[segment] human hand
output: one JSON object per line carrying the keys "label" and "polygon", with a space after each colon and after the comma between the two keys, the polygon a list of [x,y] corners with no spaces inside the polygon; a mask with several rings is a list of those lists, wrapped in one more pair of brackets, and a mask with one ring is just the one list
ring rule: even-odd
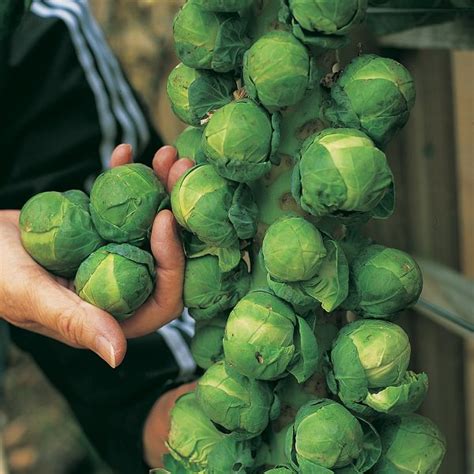
{"label": "human hand", "polygon": [[[184,270],[184,258],[172,214],[168,211],[161,211],[156,218],[151,237],[151,247],[158,265],[158,283],[154,293],[141,309],[128,320],[120,324],[108,313],[82,300],[75,294],[72,282],[51,274],[35,262],[24,249],[21,243],[19,228],[19,211],[0,211],[0,298],[0,315],[13,325],[42,334],[78,348],[87,348],[95,352],[112,367],[118,366],[123,360],[126,350],[126,337],[137,337],[151,332],[178,316],[182,309],[182,285]],[[158,151],[154,159],[154,169],[161,181],[170,189],[182,173],[193,164],[188,160],[177,160],[176,151],[171,147],[165,147]],[[114,151],[111,161],[113,167],[131,161],[131,148],[122,144]]]}
{"label": "human hand", "polygon": [[144,459],[148,466],[155,468],[163,467],[163,457],[168,451],[166,444],[168,437],[171,422],[170,413],[176,401],[180,396],[185,394],[194,390],[196,386],[196,382],[182,385],[177,388],[167,392],[158,399],[152,408],[145,422],[143,433],[143,439]]}

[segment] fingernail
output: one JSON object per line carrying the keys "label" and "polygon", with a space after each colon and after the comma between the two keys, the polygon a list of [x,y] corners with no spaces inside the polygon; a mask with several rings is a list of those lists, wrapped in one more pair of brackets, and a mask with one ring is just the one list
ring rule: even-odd
{"label": "fingernail", "polygon": [[97,336],[96,341],[95,348],[95,352],[106,362],[113,368],[116,368],[116,363],[115,350],[113,346],[110,341],[103,336]]}

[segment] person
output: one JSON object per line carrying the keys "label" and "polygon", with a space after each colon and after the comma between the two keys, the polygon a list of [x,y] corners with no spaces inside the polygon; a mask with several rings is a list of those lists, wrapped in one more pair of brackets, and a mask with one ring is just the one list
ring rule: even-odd
{"label": "person", "polygon": [[151,249],[157,263],[157,285],[154,293],[141,309],[127,321],[119,323],[109,314],[83,301],[74,293],[72,283],[49,273],[32,260],[22,247],[18,227],[19,209],[34,194],[47,190],[89,189],[95,177],[107,166],[120,166],[134,160],[151,165],[169,191],[180,175],[194,163],[177,159],[175,148],[164,147],[91,14],[86,0],[27,0],[6,0],[0,7],[0,272],[0,316],[8,326],[11,340],[20,348],[30,354],[54,386],[62,393],[92,444],[116,473],[138,474],[161,464],[169,422],[169,411],[179,395],[192,389],[196,368],[188,347],[193,328],[189,315],[179,317],[183,309],[182,296],[184,258],[175,220],[170,210],[161,211],[156,217],[151,234]]}

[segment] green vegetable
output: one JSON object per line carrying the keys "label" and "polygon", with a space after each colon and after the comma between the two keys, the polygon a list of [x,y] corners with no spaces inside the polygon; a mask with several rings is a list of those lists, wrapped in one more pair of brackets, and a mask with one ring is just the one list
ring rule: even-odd
{"label": "green vegetable", "polygon": [[294,105],[302,100],[307,90],[311,88],[313,83],[312,70],[312,63],[308,51],[305,46],[290,33],[283,31],[274,31],[266,34],[256,41],[245,54],[243,71],[245,87],[249,95],[260,102],[271,111]]}
{"label": "green vegetable", "polygon": [[90,204],[90,211],[95,226],[98,232],[105,240],[120,243],[129,243],[135,245],[141,245],[149,237],[152,225],[157,213],[168,204],[168,197],[163,186],[154,173],[152,169],[142,164],[134,163],[112,168],[102,173],[95,181],[91,191]]}
{"label": "green vegetable", "polygon": [[234,306],[248,291],[250,284],[250,275],[246,264],[242,259],[238,266],[228,272],[222,272],[219,266],[218,258],[210,255],[189,259],[186,263],[183,298],[185,306],[188,307],[190,314],[198,321],[214,318],[219,313]]}
{"label": "green vegetable", "polygon": [[177,55],[183,63],[189,67],[200,69],[211,69],[220,73],[232,71],[241,65],[243,55],[249,43],[248,39],[245,34],[246,21],[237,15],[231,14],[220,14],[204,10],[196,1],[191,0],[184,5],[175,18],[173,25],[173,30]]}
{"label": "green vegetable", "polygon": [[269,470],[266,470],[264,474],[281,474],[296,473],[296,471],[295,471],[289,467],[281,466],[280,467],[276,467]]}
{"label": "green vegetable", "polygon": [[186,394],[179,398],[171,412],[171,425],[167,444],[172,456],[184,466],[188,472],[195,472],[212,474],[233,473],[244,473],[254,465],[251,450],[252,444],[248,441],[241,441],[218,430],[202,410],[193,392]]}
{"label": "green vegetable", "polygon": [[82,261],[104,243],[94,227],[89,211],[89,199],[86,194],[78,190],[72,190],[64,193],[54,192],[46,192],[38,194],[29,199],[21,210],[19,224],[22,243],[27,252],[40,264],[48,270],[58,275],[69,278],[73,276]]}
{"label": "green vegetable", "polygon": [[216,362],[224,358],[223,343],[223,339],[228,315],[222,314],[210,320],[203,321],[196,324],[195,334],[191,342],[191,351],[197,365],[206,370]]}
{"label": "green vegetable", "polygon": [[145,251],[128,244],[108,244],[94,252],[80,265],[74,281],[77,294],[84,300],[110,313],[118,320],[123,320],[129,317],[147,300],[154,288],[155,278],[154,261],[152,255]]}
{"label": "green vegetable", "polygon": [[254,0],[194,0],[195,3],[205,10],[219,12],[237,12],[249,8],[252,4]]}
{"label": "green vegetable", "polygon": [[389,318],[416,303],[421,293],[423,284],[421,270],[413,258],[403,251],[378,245],[369,245],[352,262],[350,268],[350,295],[344,306],[365,317]]}
{"label": "green vegetable", "polygon": [[415,101],[416,94],[413,79],[406,68],[394,60],[373,55],[361,55],[354,59],[345,69],[331,90],[332,103],[325,111],[326,118],[335,126],[344,127],[359,128],[370,137],[380,146],[384,146],[406,124]]}
{"label": "green vegetable", "polygon": [[270,226],[265,235],[262,247],[262,251],[266,269],[271,277],[282,281],[291,282],[309,280],[316,275],[327,253],[321,234],[317,228],[303,218],[295,216],[279,219]]}
{"label": "green vegetable", "polygon": [[275,155],[278,145],[279,139],[278,122],[276,118],[270,118],[266,111],[252,101],[247,99],[233,102],[224,106],[212,115],[204,131],[202,143],[202,148],[210,163],[214,165],[219,174],[224,177],[239,182],[248,182],[259,178],[270,171],[272,162],[277,163]]}
{"label": "green vegetable", "polygon": [[197,164],[205,163],[207,160],[202,150],[201,145],[203,129],[198,127],[187,127],[177,138],[175,142],[175,146],[177,150],[179,158],[188,158],[192,160]]}
{"label": "green vegetable", "polygon": [[393,209],[383,213],[384,206],[388,198],[393,204],[393,177],[384,153],[375,147],[371,139],[363,133],[354,129],[333,129],[329,128],[312,136],[305,141],[298,157],[298,162],[294,169],[292,188],[294,197],[304,210],[318,217],[329,216],[349,221],[365,219],[372,216],[379,217],[388,217]]}
{"label": "green vegetable", "polygon": [[331,391],[339,396],[343,403],[352,410],[365,416],[373,416],[379,413],[392,415],[409,413],[418,409],[426,394],[428,387],[428,380],[426,374],[417,374],[407,371],[410,358],[411,349],[408,337],[403,329],[393,323],[377,320],[361,320],[352,323],[343,328],[334,342],[330,357],[332,369],[328,376],[328,384]]}
{"label": "green vegetable", "polygon": [[331,311],[338,307],[348,296],[348,265],[343,251],[337,242],[328,239],[324,241],[318,229],[301,217],[289,216],[281,218],[271,225],[264,237],[262,249],[263,265],[268,273],[267,278],[268,285],[277,296],[289,302],[302,314],[313,309],[320,303],[325,311]]}
{"label": "green vegetable", "polygon": [[407,416],[397,417],[381,420],[376,426],[380,434],[382,445],[382,454],[379,461],[373,469],[374,474],[393,474],[400,473],[433,474],[438,472],[446,452],[446,439],[434,423],[428,419],[419,415],[412,414]]}
{"label": "green vegetable", "polygon": [[215,253],[220,257],[221,270],[227,271],[238,265],[240,261],[240,240],[251,239],[256,233],[256,221],[258,210],[253,200],[253,196],[249,187],[244,184],[238,185],[221,177],[210,164],[203,164],[188,170],[178,181],[174,187],[171,196],[171,201],[173,212],[178,222],[184,229],[193,234],[206,246],[196,254]]}
{"label": "green vegetable", "polygon": [[367,7],[367,0],[288,0],[290,10],[294,18],[301,27],[307,31],[329,35],[345,35],[364,20]]}
{"label": "green vegetable", "polygon": [[201,121],[206,118],[209,113],[232,101],[233,97],[233,93],[237,87],[233,78],[229,75],[219,75],[209,71],[194,69],[183,64],[178,64],[169,75],[167,85],[167,92],[171,105],[173,111],[178,118],[189,125],[197,126],[201,125]]}
{"label": "green vegetable", "polygon": [[243,375],[260,380],[274,380],[292,374],[299,382],[303,382],[313,374],[318,362],[318,348],[316,339],[310,327],[306,321],[295,314],[291,307],[268,291],[262,290],[256,290],[249,293],[239,301],[230,314],[225,330],[224,345],[225,361]]}
{"label": "green vegetable", "polygon": [[238,373],[227,366],[223,360],[210,367],[200,379],[196,389],[196,396],[202,409],[213,422],[227,430],[232,431],[234,436],[244,439],[254,438],[262,433],[272,419],[276,419],[279,414],[279,403],[268,383],[249,378]]}
{"label": "green vegetable", "polygon": [[339,472],[339,469],[348,468],[350,472],[362,473],[367,471],[377,462],[381,450],[379,437],[371,425],[355,417],[343,406],[331,400],[325,399],[317,399],[309,402],[298,411],[294,424],[288,429],[286,439],[286,453],[291,462],[292,467],[303,473],[330,473]]}

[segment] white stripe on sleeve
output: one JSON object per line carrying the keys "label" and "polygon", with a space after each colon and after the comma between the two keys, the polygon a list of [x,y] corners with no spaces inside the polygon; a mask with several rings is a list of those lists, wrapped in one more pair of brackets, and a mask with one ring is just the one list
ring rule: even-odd
{"label": "white stripe on sleeve", "polygon": [[192,375],[196,369],[196,364],[190,351],[189,347],[177,328],[176,329],[169,324],[164,326],[158,330],[159,334],[164,338],[178,365],[180,370],[179,375],[182,377],[186,377]]}

